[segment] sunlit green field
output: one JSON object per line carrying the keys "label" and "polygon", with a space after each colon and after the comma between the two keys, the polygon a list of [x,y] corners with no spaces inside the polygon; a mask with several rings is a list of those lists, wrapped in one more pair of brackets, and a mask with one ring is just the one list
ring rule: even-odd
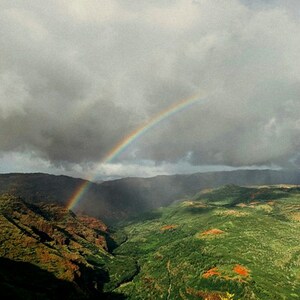
{"label": "sunlit green field", "polygon": [[[107,283],[105,288],[123,294],[130,299],[264,299],[268,300],[283,299],[300,299],[300,188],[283,186],[280,187],[246,188],[232,186],[227,186],[216,190],[203,192],[190,199],[187,199],[143,216],[124,225],[114,236],[122,242],[114,251],[115,257],[109,265],[111,282]],[[131,269],[132,276],[123,276],[124,268],[120,262],[128,259],[132,262],[125,267]]]}

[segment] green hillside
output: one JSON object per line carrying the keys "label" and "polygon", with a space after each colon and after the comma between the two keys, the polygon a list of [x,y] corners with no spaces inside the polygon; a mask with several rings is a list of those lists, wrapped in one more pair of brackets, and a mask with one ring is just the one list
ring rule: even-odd
{"label": "green hillside", "polygon": [[240,300],[255,299],[267,300],[300,299],[300,188],[296,186],[288,186],[242,187],[229,185],[213,190],[205,190],[190,198],[174,203],[170,206],[151,211],[114,228],[109,228],[101,221],[87,216],[77,215],[60,206],[52,204],[29,204],[21,199],[8,195],[1,195],[0,200],[0,292],[8,299],[59,299],[63,294],[64,299],[139,299],[143,300],[170,299]]}
{"label": "green hillside", "polygon": [[[125,225],[122,230],[127,236],[127,241],[114,250],[114,254],[125,259],[126,257],[135,258],[139,271],[134,277],[118,285],[114,290],[130,299],[275,299],[300,299],[300,188],[290,186],[279,186],[254,188],[246,188],[231,185],[210,191],[205,191],[192,198],[143,216]],[[119,269],[110,273],[111,278],[118,275]],[[108,284],[103,288],[112,289],[112,285]]]}

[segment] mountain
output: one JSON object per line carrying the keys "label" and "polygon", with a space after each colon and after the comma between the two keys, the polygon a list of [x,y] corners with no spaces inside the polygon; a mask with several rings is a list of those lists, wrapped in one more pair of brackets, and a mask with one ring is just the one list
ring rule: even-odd
{"label": "mountain", "polygon": [[[239,170],[237,171],[232,171],[201,173],[186,175],[158,176],[150,178],[127,178],[99,183],[90,183],[88,188],[73,211],[82,213],[102,219],[109,224],[149,210],[168,205],[173,202],[184,197],[188,197],[203,189],[217,187],[226,184],[249,185],[274,184],[300,184],[300,171],[249,170]],[[64,176],[57,176],[46,174],[37,173],[31,174],[0,174],[0,194],[4,193],[8,193],[22,198],[29,203],[37,203],[41,202],[66,205],[76,190],[86,182],[85,180]]]}
{"label": "mountain", "polygon": [[103,293],[102,289],[105,282],[109,281],[108,272],[106,262],[115,259],[109,252],[110,247],[113,243],[109,236],[110,234],[105,224],[99,220],[85,216],[78,216],[62,207],[54,204],[45,204],[37,205],[28,203],[19,198],[9,195],[1,195],[0,200],[0,282],[1,296],[5,299],[90,299],[108,297],[113,295]]}
{"label": "mountain", "polygon": [[200,191],[192,196],[173,203],[169,206],[153,210],[115,225],[114,232],[98,219],[74,213],[57,204],[43,203],[37,199],[35,204],[29,203],[18,197],[6,194],[0,196],[0,287],[2,299],[133,299],[175,299],[232,300],[299,299],[300,291],[300,186],[283,185],[247,187],[229,185]]}

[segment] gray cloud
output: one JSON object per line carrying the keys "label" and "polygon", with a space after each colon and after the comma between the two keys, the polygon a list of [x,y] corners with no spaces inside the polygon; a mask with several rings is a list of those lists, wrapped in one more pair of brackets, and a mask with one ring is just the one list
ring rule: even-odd
{"label": "gray cloud", "polygon": [[0,150],[5,158],[9,152],[30,153],[58,167],[70,168],[74,166],[96,163],[119,141],[146,120],[177,101],[197,93],[207,100],[167,120],[132,144],[123,154],[116,158],[116,162],[130,161],[134,164],[142,160],[163,164],[185,162],[194,165],[225,165],[239,167],[254,165],[275,165],[290,167],[299,165],[300,117],[300,67],[300,40],[299,5],[294,1],[210,1],[206,0],[190,1],[80,1],[52,1],[42,2],[36,0],[26,4],[22,1],[2,1],[0,5],[0,54]]}

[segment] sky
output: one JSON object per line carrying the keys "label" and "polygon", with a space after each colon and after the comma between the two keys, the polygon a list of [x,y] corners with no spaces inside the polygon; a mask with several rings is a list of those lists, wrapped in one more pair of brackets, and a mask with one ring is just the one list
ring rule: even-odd
{"label": "sky", "polygon": [[[201,171],[231,170],[241,168],[278,168],[299,169],[300,162],[300,1],[296,0],[146,0],[72,0],[26,1],[0,0],[0,172],[43,172],[73,176],[101,180],[130,176],[154,176],[160,174],[189,173]],[[105,158],[116,145],[132,132],[172,105],[195,95],[200,99],[195,105],[166,119],[137,138],[108,163]]]}

